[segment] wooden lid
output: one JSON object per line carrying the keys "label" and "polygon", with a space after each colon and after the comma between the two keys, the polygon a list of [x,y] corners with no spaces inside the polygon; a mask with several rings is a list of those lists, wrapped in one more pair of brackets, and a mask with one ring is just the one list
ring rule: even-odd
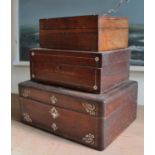
{"label": "wooden lid", "polygon": [[86,15],[88,16],[83,16],[65,17],[54,18],[44,19],[40,19],[40,28],[41,30],[61,29],[74,29],[81,28],[79,29],[101,28],[128,28],[128,19],[123,17],[114,17],[108,16],[90,15]]}
{"label": "wooden lid", "polygon": [[65,64],[72,65],[90,67],[101,68],[104,66],[106,66],[118,63],[125,62],[129,62],[130,55],[130,51],[127,47],[127,49],[123,49],[115,50],[104,52],[96,52],[84,51],[66,50],[47,49],[43,48],[35,48],[30,50],[30,60],[33,61],[40,61],[40,64],[46,57],[46,61],[50,61],[49,62],[53,61],[53,63]]}

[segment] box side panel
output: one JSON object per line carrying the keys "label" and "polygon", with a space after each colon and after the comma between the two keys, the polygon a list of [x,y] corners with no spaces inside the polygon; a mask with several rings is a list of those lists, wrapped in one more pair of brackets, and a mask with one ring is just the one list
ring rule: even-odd
{"label": "box side panel", "polygon": [[98,27],[101,28],[112,28],[117,29],[115,28],[119,29],[128,28],[129,27],[128,18],[122,17],[117,17],[103,16],[99,16],[98,21]]}
{"label": "box side panel", "polygon": [[104,66],[113,65],[111,64],[116,64],[124,62],[129,62],[130,57],[131,53],[131,50],[128,48],[124,48],[126,49],[121,49],[109,51],[102,53],[102,67]]}
{"label": "box side panel", "polygon": [[104,28],[100,28],[99,30],[98,43],[98,50],[101,51],[107,51],[111,50],[120,49],[127,48],[128,46],[128,30],[127,28],[117,29]]}
{"label": "box side panel", "polygon": [[103,66],[102,71],[101,81],[102,85],[101,83],[102,88],[102,92],[107,92],[113,88],[120,85],[122,83],[123,83],[129,79],[129,62],[122,62],[120,63],[119,63],[107,66]]}
{"label": "box side panel", "polygon": [[[115,110],[115,111],[104,117],[103,124],[104,122],[104,148],[108,146],[114,139],[136,119],[137,107],[137,85],[132,83],[132,88],[130,89],[126,88],[128,91],[127,90],[125,94],[122,94],[122,99],[118,101],[117,99],[116,101],[118,105],[119,103],[119,105]],[[112,103],[108,103],[110,109],[110,104],[114,105],[114,102],[110,102]],[[107,112],[108,111],[105,111],[105,116]],[[127,99],[127,100],[125,99],[126,97]],[[128,87],[130,87],[129,85]],[[111,108],[113,108],[112,106]]]}

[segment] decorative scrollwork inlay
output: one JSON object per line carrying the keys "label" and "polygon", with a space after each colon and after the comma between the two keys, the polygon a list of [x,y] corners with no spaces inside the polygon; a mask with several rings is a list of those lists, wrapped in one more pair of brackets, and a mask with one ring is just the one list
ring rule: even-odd
{"label": "decorative scrollwork inlay", "polygon": [[89,133],[90,134],[86,134],[85,137],[82,138],[83,141],[88,144],[94,145],[95,141],[94,142],[95,136],[93,134]]}
{"label": "decorative scrollwork inlay", "polygon": [[28,97],[30,93],[30,90],[28,89],[23,89],[22,92],[23,97]]}
{"label": "decorative scrollwork inlay", "polygon": [[32,120],[29,115],[28,113],[23,113],[23,119],[27,122],[32,122]]}
{"label": "decorative scrollwork inlay", "polygon": [[94,104],[86,103],[82,103],[82,104],[88,114],[89,113],[91,115],[95,115],[96,114],[95,109],[95,105]]}
{"label": "decorative scrollwork inlay", "polygon": [[54,123],[52,123],[51,128],[54,130],[52,131],[56,131],[58,128],[56,124]]}
{"label": "decorative scrollwork inlay", "polygon": [[59,114],[55,107],[53,107],[49,112],[52,116],[55,120],[58,116],[59,118]]}
{"label": "decorative scrollwork inlay", "polygon": [[51,95],[50,100],[52,104],[56,104],[57,100],[58,99],[54,96],[52,96]]}

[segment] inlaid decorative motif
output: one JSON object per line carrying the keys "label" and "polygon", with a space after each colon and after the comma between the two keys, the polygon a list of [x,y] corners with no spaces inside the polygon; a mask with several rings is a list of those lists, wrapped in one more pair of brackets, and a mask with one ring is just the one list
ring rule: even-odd
{"label": "inlaid decorative motif", "polygon": [[58,116],[59,118],[59,114],[55,107],[53,107],[49,112],[52,116],[55,120]]}
{"label": "inlaid decorative motif", "polygon": [[96,111],[95,106],[94,104],[86,103],[82,103],[82,104],[88,114],[89,113],[91,115],[95,115],[96,114],[95,109]]}
{"label": "inlaid decorative motif", "polygon": [[95,140],[95,136],[93,134],[89,133],[90,134],[84,135],[86,136],[81,139],[85,142],[85,143],[93,145],[95,143],[94,138]]}
{"label": "inlaid decorative motif", "polygon": [[95,57],[95,61],[98,62],[99,61],[99,57]]}
{"label": "inlaid decorative motif", "polygon": [[23,113],[23,119],[27,122],[32,122],[32,120],[29,115],[28,113]]}
{"label": "inlaid decorative motif", "polygon": [[97,85],[94,85],[93,88],[95,90],[99,89],[98,88]]}
{"label": "inlaid decorative motif", "polygon": [[51,95],[50,100],[52,104],[56,104],[57,100],[58,99],[54,96],[52,96]]}
{"label": "inlaid decorative motif", "polygon": [[52,131],[56,131],[58,128],[56,124],[54,123],[52,123],[51,128],[54,130]]}
{"label": "inlaid decorative motif", "polygon": [[33,52],[30,54],[33,56],[36,54]]}
{"label": "inlaid decorative motif", "polygon": [[22,93],[23,97],[28,97],[30,94],[30,90],[28,89],[23,89]]}

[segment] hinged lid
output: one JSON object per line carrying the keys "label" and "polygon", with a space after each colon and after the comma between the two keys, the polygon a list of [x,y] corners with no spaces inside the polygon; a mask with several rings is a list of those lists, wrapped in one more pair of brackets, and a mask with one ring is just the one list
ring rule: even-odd
{"label": "hinged lid", "polygon": [[[129,102],[133,99],[136,100],[137,94],[137,82],[131,81],[125,82],[106,93],[102,94],[94,94],[81,92],[79,91],[71,90],[59,87],[56,87],[35,82],[31,81],[26,81],[19,84],[19,96],[22,97],[34,100],[41,102],[45,104],[48,104],[52,106],[56,106],[70,110],[72,110],[83,113],[88,114],[92,116],[97,116],[104,117],[115,111],[118,107],[127,102]],[[94,113],[90,113],[91,110],[91,112],[95,112]],[[90,110],[90,111],[86,111],[88,110],[86,109]]]}
{"label": "hinged lid", "polygon": [[[53,61],[53,63],[64,64],[71,65],[75,65],[89,67],[101,68],[104,66],[111,65],[116,63],[125,62],[129,61],[130,54],[130,50],[128,49],[123,49],[110,51],[104,52],[96,52],[82,51],[64,50],[49,49],[41,48],[35,48],[30,50],[31,60],[32,61],[33,59],[33,62],[38,61],[41,63],[45,59],[42,59],[42,56],[46,57],[46,61],[52,63],[52,59]],[[45,53],[47,54],[44,54]]]}
{"label": "hinged lid", "polygon": [[106,16],[92,15],[88,15],[86,16],[80,16],[68,17],[54,18],[44,19],[40,19],[40,28],[41,30],[62,29],[78,29],[76,28],[85,29],[89,29],[106,28],[124,28],[128,28],[128,19],[124,17],[114,17]]}

